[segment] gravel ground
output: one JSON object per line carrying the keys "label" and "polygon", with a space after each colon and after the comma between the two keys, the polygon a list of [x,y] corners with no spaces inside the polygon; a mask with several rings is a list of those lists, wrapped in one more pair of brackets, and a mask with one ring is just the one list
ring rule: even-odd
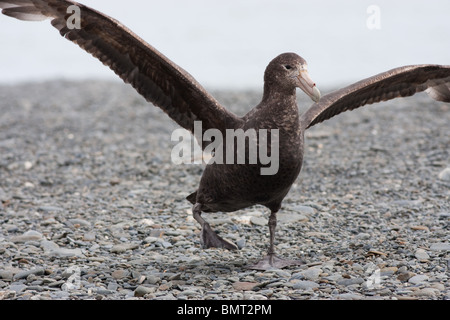
{"label": "gravel ground", "polygon": [[[119,83],[94,81],[76,82],[52,82],[0,87],[0,299],[450,299],[450,168],[450,106],[433,101],[425,95],[396,100],[346,113],[307,131],[305,160],[301,175],[284,202],[276,237],[277,250],[283,257],[303,257],[308,265],[264,272],[245,269],[245,265],[258,259],[268,244],[267,209],[255,207],[229,214],[204,214],[221,236],[238,244],[241,250],[234,252],[200,248],[198,224],[191,218],[191,207],[184,197],[196,189],[202,170],[202,165],[173,165],[170,160],[170,152],[175,143],[170,141],[170,134],[177,126],[160,110],[150,106],[128,86]],[[242,115],[260,100],[260,92],[213,92],[220,102]],[[299,96],[302,111],[311,104]]]}

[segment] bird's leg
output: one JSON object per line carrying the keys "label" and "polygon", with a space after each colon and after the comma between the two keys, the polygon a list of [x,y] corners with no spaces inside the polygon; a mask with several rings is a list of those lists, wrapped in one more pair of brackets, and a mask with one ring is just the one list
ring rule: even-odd
{"label": "bird's leg", "polygon": [[201,243],[203,248],[213,248],[211,247],[220,248],[224,248],[230,250],[237,250],[236,246],[226,241],[222,238],[216,234],[216,233],[210,226],[201,216],[202,211],[201,208],[202,208],[200,203],[196,203],[193,208],[193,216],[196,221],[201,225],[201,232],[200,237]]}
{"label": "bird's leg", "polygon": [[305,263],[300,260],[294,260],[284,259],[279,257],[275,255],[275,249],[274,245],[275,235],[275,231],[277,223],[277,219],[276,215],[277,211],[271,211],[268,224],[269,228],[270,235],[269,244],[269,248],[266,256],[254,265],[248,266],[249,269],[262,270],[266,270],[274,268],[279,268],[279,269],[290,266],[295,265],[301,265]]}
{"label": "bird's leg", "polygon": [[271,210],[271,214],[270,214],[268,223],[270,235],[269,243],[268,256],[274,256],[275,254],[274,242],[275,238],[275,230],[277,225],[277,221],[276,212],[272,211]]}

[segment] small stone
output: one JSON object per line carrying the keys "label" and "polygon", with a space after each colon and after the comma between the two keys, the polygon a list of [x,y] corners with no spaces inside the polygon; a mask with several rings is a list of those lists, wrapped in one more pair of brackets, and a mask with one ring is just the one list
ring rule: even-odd
{"label": "small stone", "polygon": [[325,280],[332,281],[332,282],[336,282],[342,279],[343,279],[342,275],[337,273],[335,274],[333,274],[325,277]]}
{"label": "small stone", "polygon": [[271,272],[277,275],[278,277],[287,278],[291,277],[291,272],[287,271],[288,270],[278,269],[273,269],[267,272]]}
{"label": "small stone", "polygon": [[362,296],[355,293],[344,293],[336,296],[336,299],[343,300],[360,300],[364,298]]}
{"label": "small stone", "polygon": [[255,225],[263,226],[267,226],[268,222],[268,220],[263,217],[253,216],[250,218],[250,222]]}
{"label": "small stone", "polygon": [[290,209],[298,213],[301,213],[305,215],[312,215],[315,213],[315,209],[309,206],[299,205],[293,205]]}
{"label": "small stone", "polygon": [[111,178],[109,182],[111,186],[114,186],[120,184],[121,180],[118,178]]}
{"label": "small stone", "polygon": [[122,199],[122,200],[117,201],[117,204],[116,204],[118,208],[131,208],[132,210],[133,206],[133,203],[131,201],[125,200]]}
{"label": "small stone", "polygon": [[7,232],[17,232],[19,230],[18,226],[17,226],[13,224],[11,224],[3,223],[2,226]]}
{"label": "small stone", "polygon": [[308,290],[312,290],[316,288],[319,288],[320,285],[318,283],[308,280],[301,280],[296,282],[295,282],[292,287],[293,289]]}
{"label": "small stone", "polygon": [[172,244],[170,242],[166,241],[161,241],[160,243],[163,248],[168,248],[172,247]]}
{"label": "small stone", "polygon": [[418,284],[423,282],[428,281],[429,277],[426,275],[416,275],[412,277],[407,281],[410,283],[414,284]]}
{"label": "small stone", "polygon": [[155,275],[153,275],[149,274],[151,275],[147,275],[146,279],[146,283],[154,285],[155,284],[156,284],[161,281],[161,278]]}
{"label": "small stone", "polygon": [[53,250],[53,255],[60,257],[84,257],[84,256],[81,249],[79,248],[69,249],[71,248],[60,248],[54,251]]}
{"label": "small stone", "polygon": [[328,239],[333,236],[332,235],[331,233],[321,232],[316,232],[312,231],[314,232],[307,232],[304,234],[308,237],[314,237],[322,239]]}
{"label": "small stone", "polygon": [[187,290],[182,291],[177,297],[183,296],[190,297],[194,296],[199,295],[199,292],[192,290],[187,289]]}
{"label": "small stone", "polygon": [[4,270],[0,270],[0,279],[2,279],[8,281],[12,281],[13,277],[14,277],[14,273],[11,271]]}
{"label": "small stone", "polygon": [[[51,283],[48,284],[48,287],[55,288],[57,287],[58,288],[62,287],[62,289],[67,288],[71,288],[70,284],[73,285],[73,284],[64,280],[58,280],[60,281],[55,281]],[[67,287],[64,287],[65,286]]]}
{"label": "small stone", "polygon": [[50,217],[48,218],[47,218],[42,221],[41,221],[40,225],[43,226],[47,226],[54,225],[58,224],[58,222],[54,217]]}
{"label": "small stone", "polygon": [[418,200],[397,200],[393,201],[393,204],[400,206],[411,207],[416,207],[422,203],[424,201],[420,199]]}
{"label": "small stone", "polygon": [[97,296],[96,299],[102,299],[101,295],[107,295],[115,293],[113,292],[115,291],[103,288],[99,288],[96,290],[96,294],[101,296]]}
{"label": "small stone", "polygon": [[382,256],[386,256],[386,253],[376,250],[369,250],[367,254],[368,255]]}
{"label": "small stone", "polygon": [[169,281],[178,280],[180,280],[182,275],[181,273],[178,273],[174,274],[169,277]]}
{"label": "small stone", "polygon": [[259,283],[251,282],[236,282],[232,285],[235,290],[250,291],[252,290],[259,285]]}
{"label": "small stone", "polygon": [[171,293],[166,294],[161,296],[158,296],[158,300],[176,300],[175,296]]}
{"label": "small stone", "polygon": [[413,296],[420,296],[431,297],[436,295],[437,293],[438,295],[438,290],[434,288],[423,288],[419,290],[412,293]]}
{"label": "small stone", "polygon": [[73,225],[77,225],[85,227],[91,227],[91,223],[88,221],[83,219],[77,218],[73,218],[75,219],[69,219],[69,222],[73,224]]}
{"label": "small stone", "polygon": [[430,246],[430,250],[435,251],[450,251],[450,243],[435,243]]}
{"label": "small stone", "polygon": [[364,232],[360,233],[356,235],[356,239],[363,240],[367,240],[371,238],[371,235],[369,233],[365,233]]}
{"label": "small stone", "polygon": [[145,226],[149,227],[147,226],[152,226],[156,223],[152,220],[147,218],[143,219],[140,222],[141,225]]}
{"label": "small stone", "polygon": [[27,287],[27,286],[21,283],[14,283],[10,285],[9,290],[14,291],[18,294],[25,290]]}
{"label": "small stone", "polygon": [[351,278],[349,279],[342,279],[337,281],[337,283],[338,285],[347,286],[358,284],[362,284],[364,281],[364,279],[360,278]]}
{"label": "small stone", "polygon": [[169,290],[172,286],[172,283],[170,282],[166,283],[164,283],[159,286],[158,289],[160,291],[165,291]]}
{"label": "small stone", "polygon": [[107,290],[112,291],[118,291],[116,290],[120,287],[119,286],[117,283],[113,282],[109,282],[107,288]]}
{"label": "small stone", "polygon": [[208,221],[211,226],[216,226],[224,224],[231,224],[233,223],[231,218],[227,217],[223,218],[215,218],[211,219]]}
{"label": "small stone", "polygon": [[48,213],[51,212],[60,212],[64,211],[64,209],[60,207],[52,206],[40,206],[38,209],[38,210],[43,211]]}
{"label": "small stone", "polygon": [[15,280],[27,278],[30,275],[44,275],[45,271],[43,268],[38,268],[36,269],[35,269],[24,271],[17,273],[14,277]]}
{"label": "small stone", "polygon": [[416,275],[415,273],[411,272],[404,272],[400,274],[399,274],[397,278],[399,280],[405,282],[409,280],[411,278]]}
{"label": "small stone", "polygon": [[400,266],[402,267],[398,268],[398,272],[400,273],[404,273],[408,271],[408,267],[406,266]]}
{"label": "small stone", "polygon": [[91,232],[86,232],[88,233],[85,233],[83,237],[83,241],[89,241],[87,242],[95,241],[96,237],[95,233]]}
{"label": "small stone", "polygon": [[116,270],[111,273],[111,276],[115,279],[119,280],[120,279],[126,278],[130,273],[128,270],[120,269],[118,270]]}
{"label": "small stone", "polygon": [[135,289],[134,294],[135,297],[142,297],[146,295],[146,294],[153,293],[155,292],[155,288],[151,288],[140,285]]}
{"label": "small stone", "polygon": [[444,291],[445,290],[445,286],[441,283],[433,283],[431,286],[431,287],[440,291]]}
{"label": "small stone", "polygon": [[269,299],[265,296],[258,294],[253,294],[255,293],[247,294],[249,293],[245,294],[244,293],[243,300],[266,300]]}
{"label": "small stone", "polygon": [[415,257],[419,260],[428,260],[430,258],[426,251],[424,249],[418,248],[420,249],[417,249],[415,253]]}
{"label": "small stone", "polygon": [[30,189],[36,188],[34,187],[36,186],[32,183],[27,181],[27,182],[24,183],[24,187]]}
{"label": "small stone", "polygon": [[143,242],[148,244],[155,243],[160,241],[160,238],[151,236],[146,237],[143,241]]}
{"label": "small stone", "polygon": [[242,239],[238,239],[236,242],[236,244],[239,249],[243,249],[244,248],[246,244],[246,239],[244,238],[240,238]]}
{"label": "small stone", "polygon": [[358,263],[354,263],[352,266],[352,270],[356,271],[357,272],[363,272],[364,270],[363,266],[362,266]]}
{"label": "small stone", "polygon": [[438,176],[439,179],[442,180],[446,181],[450,181],[450,167],[448,168],[447,168],[441,171]]}
{"label": "small stone", "polygon": [[282,212],[277,215],[277,221],[281,224],[292,224],[292,223],[308,221],[310,219],[304,214],[303,214],[295,212]]}
{"label": "small stone", "polygon": [[440,213],[439,214],[439,219],[450,219],[450,212],[442,212]]}
{"label": "small stone", "polygon": [[411,226],[411,229],[416,230],[420,230],[429,231],[429,228],[427,226],[419,225],[417,226]]}
{"label": "small stone", "polygon": [[315,267],[312,267],[300,272],[307,280],[317,280],[322,272],[323,271],[319,268]]}
{"label": "small stone", "polygon": [[120,244],[114,245],[111,249],[111,253],[122,253],[128,251],[126,250],[131,250],[135,249],[139,247],[139,244],[127,243],[122,243],[124,244]]}
{"label": "small stone", "polygon": [[59,247],[59,245],[52,241],[47,240],[43,240],[40,244],[43,249],[44,249],[45,253],[51,256],[60,257],[84,257],[84,256],[81,249],[79,248],[67,248]]}
{"label": "small stone", "polygon": [[380,276],[390,276],[397,272],[398,270],[398,268],[396,267],[385,267],[380,269]]}
{"label": "small stone", "polygon": [[43,239],[43,235],[37,231],[33,230],[29,230],[23,234],[18,236],[11,237],[11,241],[15,243],[23,243],[29,241],[38,241],[42,239]]}
{"label": "small stone", "polygon": [[39,243],[41,244],[41,248],[45,250],[43,251],[49,252],[55,250],[59,248],[59,245],[52,241],[47,240],[43,240]]}

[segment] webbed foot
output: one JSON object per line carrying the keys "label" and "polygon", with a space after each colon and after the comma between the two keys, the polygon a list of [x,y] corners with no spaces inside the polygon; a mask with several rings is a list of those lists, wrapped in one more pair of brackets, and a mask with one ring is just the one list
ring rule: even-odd
{"label": "webbed foot", "polygon": [[200,235],[201,241],[203,248],[224,248],[230,250],[236,250],[239,248],[233,244],[225,240],[219,236],[217,234],[210,226],[208,223],[204,223],[202,227],[201,233]]}

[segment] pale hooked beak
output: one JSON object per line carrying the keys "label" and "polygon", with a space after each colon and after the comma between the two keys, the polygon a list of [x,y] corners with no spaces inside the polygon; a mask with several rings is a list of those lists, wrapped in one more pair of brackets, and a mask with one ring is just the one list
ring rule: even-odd
{"label": "pale hooked beak", "polygon": [[316,85],[312,80],[309,75],[306,69],[302,69],[297,76],[297,86],[307,94],[314,102],[318,102],[320,99],[321,95],[319,90],[316,86]]}

